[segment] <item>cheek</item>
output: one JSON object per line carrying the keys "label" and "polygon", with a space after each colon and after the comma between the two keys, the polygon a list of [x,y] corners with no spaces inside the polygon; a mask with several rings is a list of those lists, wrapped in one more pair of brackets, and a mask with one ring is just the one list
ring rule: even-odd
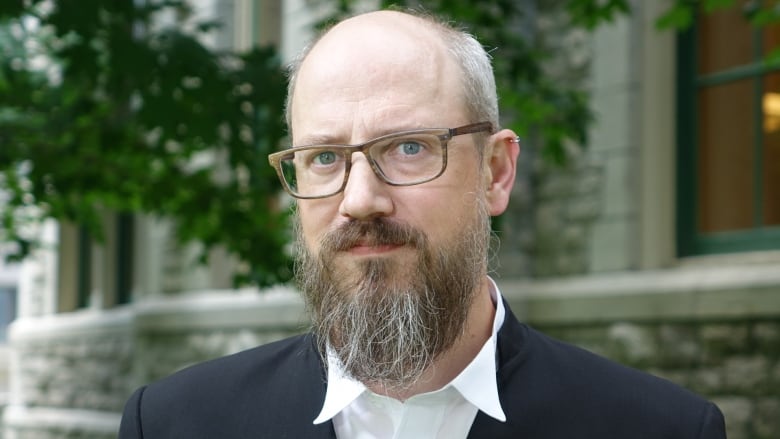
{"label": "cheek", "polygon": [[310,249],[316,248],[316,243],[321,235],[328,229],[337,216],[338,208],[338,204],[328,200],[298,200],[297,213],[299,219],[301,235]]}
{"label": "cheek", "polygon": [[478,195],[473,188],[465,188],[462,184],[454,187],[442,188],[442,190],[420,190],[403,198],[402,206],[397,198],[397,210],[399,214],[399,220],[407,223],[424,232],[433,244],[450,241],[456,236],[462,232],[464,225],[469,224],[477,213],[479,206]]}

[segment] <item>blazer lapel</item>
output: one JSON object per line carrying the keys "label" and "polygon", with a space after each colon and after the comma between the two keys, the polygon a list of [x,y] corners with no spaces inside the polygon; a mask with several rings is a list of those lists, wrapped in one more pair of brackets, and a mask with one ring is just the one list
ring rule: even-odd
{"label": "blazer lapel", "polygon": [[[512,386],[511,379],[518,367],[522,365],[527,355],[525,348],[527,335],[526,327],[521,324],[512,312],[506,300],[502,298],[506,312],[504,321],[498,333],[498,340],[496,352],[498,392],[503,407],[506,403],[505,395],[511,391],[519,391]],[[507,419],[507,422],[503,423],[480,411],[479,411],[469,432],[468,439],[475,439],[488,438],[495,439],[506,437],[515,437],[510,429],[513,423],[511,419]],[[505,413],[508,407],[504,407]]]}
{"label": "blazer lapel", "polygon": [[307,419],[303,419],[298,432],[288,436],[292,438],[337,439],[332,421],[321,424],[315,425],[312,422],[321,409],[324,402],[327,385],[327,372],[316,346],[315,336],[311,333],[305,337],[304,346],[301,353],[301,361],[304,372],[301,377],[303,381],[299,387],[301,392],[305,392],[301,399],[309,408],[306,412],[314,415],[307,415]]}

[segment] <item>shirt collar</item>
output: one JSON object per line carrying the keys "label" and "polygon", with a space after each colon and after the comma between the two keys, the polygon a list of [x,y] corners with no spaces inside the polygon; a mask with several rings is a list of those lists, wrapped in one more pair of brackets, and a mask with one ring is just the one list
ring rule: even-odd
{"label": "shirt collar", "polygon": [[501,296],[495,283],[492,279],[488,277],[490,293],[496,307],[493,323],[492,334],[477,355],[467,366],[450,384],[457,389],[466,400],[488,415],[502,422],[507,420],[500,403],[497,384],[496,361],[497,335],[505,317],[505,310]]}
{"label": "shirt collar", "polygon": [[[505,311],[501,295],[493,279],[488,277],[490,295],[496,307],[491,336],[477,355],[458,376],[445,387],[452,386],[470,403],[488,415],[502,422],[506,422],[506,417],[500,404],[496,376],[496,356],[497,334],[505,318]],[[341,364],[330,349],[328,349],[327,361],[328,365],[328,381],[325,399],[322,410],[312,423],[321,424],[331,419],[348,406],[367,389],[362,383],[347,376],[343,369]]]}
{"label": "shirt collar", "polygon": [[315,424],[321,424],[331,419],[361,395],[366,389],[364,384],[347,376],[343,369],[341,362],[337,359],[329,346],[327,358],[328,370],[327,388],[325,400],[321,412],[313,422]]}

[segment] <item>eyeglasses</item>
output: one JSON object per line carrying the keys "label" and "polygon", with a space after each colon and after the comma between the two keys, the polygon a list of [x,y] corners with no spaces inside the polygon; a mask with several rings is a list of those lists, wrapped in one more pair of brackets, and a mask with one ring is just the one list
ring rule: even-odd
{"label": "eyeglasses", "polygon": [[268,155],[269,164],[274,167],[286,191],[294,197],[302,199],[314,199],[332,196],[342,191],[346,186],[352,162],[352,153],[359,152],[365,155],[374,173],[387,184],[394,186],[408,186],[420,184],[433,180],[442,175],[447,165],[447,143],[453,137],[466,134],[482,132],[492,132],[492,124],[488,121],[454,128],[424,129],[401,132],[382,136],[359,145],[315,145],[292,148]]}

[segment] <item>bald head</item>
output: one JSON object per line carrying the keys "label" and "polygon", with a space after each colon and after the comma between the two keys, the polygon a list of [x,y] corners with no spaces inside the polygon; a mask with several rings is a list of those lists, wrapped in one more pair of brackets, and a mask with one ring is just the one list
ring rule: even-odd
{"label": "bald head", "polygon": [[333,26],[303,52],[291,66],[286,115],[290,132],[294,135],[296,109],[313,104],[309,95],[298,94],[299,83],[335,84],[348,82],[352,88],[363,87],[362,93],[366,94],[396,86],[413,84],[416,92],[426,92],[431,99],[455,98],[455,103],[467,116],[468,121],[489,121],[498,127],[498,113],[494,79],[488,55],[479,43],[470,35],[428,16],[421,16],[395,11],[376,11],[349,18]]}
{"label": "bald head", "polygon": [[377,11],[356,16],[345,20],[335,25],[324,34],[309,51],[307,58],[315,55],[319,52],[326,52],[330,55],[351,54],[357,54],[363,51],[383,51],[390,55],[400,55],[404,52],[420,52],[435,56],[443,55],[447,51],[438,24],[413,15],[395,11]]}

